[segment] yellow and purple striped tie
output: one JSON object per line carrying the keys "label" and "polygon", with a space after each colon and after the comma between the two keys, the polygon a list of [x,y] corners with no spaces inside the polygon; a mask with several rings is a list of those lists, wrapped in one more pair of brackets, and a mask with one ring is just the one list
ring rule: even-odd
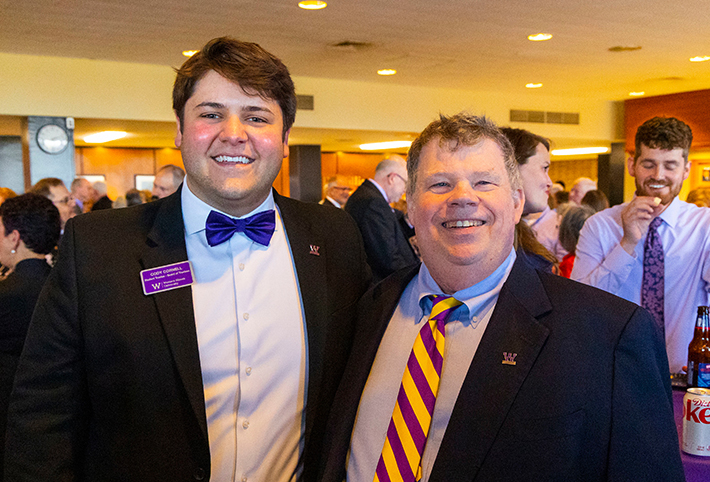
{"label": "yellow and purple striped tie", "polygon": [[428,322],[424,324],[416,339],[407,363],[391,420],[388,427],[386,440],[375,473],[374,482],[412,482],[419,481],[422,475],[421,462],[433,414],[443,362],[445,334],[445,325],[448,315],[462,303],[449,296],[430,295],[433,305]]}

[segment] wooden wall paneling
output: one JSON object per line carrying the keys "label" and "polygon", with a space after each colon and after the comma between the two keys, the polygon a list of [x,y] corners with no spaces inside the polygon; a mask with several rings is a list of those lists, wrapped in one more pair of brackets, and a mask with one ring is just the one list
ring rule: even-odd
{"label": "wooden wall paneling", "polygon": [[571,189],[574,181],[580,177],[586,177],[597,180],[598,164],[596,157],[591,159],[584,159],[557,161],[553,160],[550,166],[549,173],[552,183],[561,180],[565,183],[567,192]]}
{"label": "wooden wall paneling", "polygon": [[163,166],[170,164],[180,167],[184,170],[184,164],[180,150],[176,148],[159,148],[157,149],[151,149],[154,153],[154,165],[155,169],[148,172],[140,173],[135,174],[154,174]]}
{"label": "wooden wall paneling", "polygon": [[153,149],[121,148],[91,147],[82,147],[83,175],[105,175],[109,198],[113,200],[120,196],[125,196],[126,191],[134,187],[134,174],[152,173],[154,168],[154,162]]}
{"label": "wooden wall paneling", "polygon": [[710,149],[710,93],[710,89],[697,91],[625,100],[625,130],[626,152],[634,152],[634,142],[636,131],[643,122],[655,116],[676,117],[689,125],[693,132],[693,140],[692,149]]}

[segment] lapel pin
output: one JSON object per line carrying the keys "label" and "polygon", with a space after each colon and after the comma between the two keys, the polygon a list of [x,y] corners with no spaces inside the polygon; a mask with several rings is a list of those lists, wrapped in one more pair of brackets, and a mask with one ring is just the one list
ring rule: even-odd
{"label": "lapel pin", "polygon": [[503,357],[502,364],[509,365],[516,365],[515,357],[516,358],[517,357],[517,353],[513,353],[503,352]]}
{"label": "lapel pin", "polygon": [[320,256],[319,252],[320,246],[312,245],[310,245],[310,253],[311,255]]}

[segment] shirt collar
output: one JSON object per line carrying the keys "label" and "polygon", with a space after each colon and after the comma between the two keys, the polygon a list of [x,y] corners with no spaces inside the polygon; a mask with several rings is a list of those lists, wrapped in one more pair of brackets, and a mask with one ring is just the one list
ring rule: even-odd
{"label": "shirt collar", "polygon": [[676,196],[669,205],[659,216],[669,227],[673,229],[677,223],[680,213],[682,201]]}
{"label": "shirt collar", "polygon": [[335,206],[339,208],[342,208],[341,204],[329,196],[326,196],[326,199],[332,203]]}
{"label": "shirt collar", "polygon": [[[493,273],[479,283],[454,293],[452,297],[464,303],[452,313],[452,320],[457,320],[467,324],[476,316],[475,325],[495,302],[501,289],[511,270],[516,257],[516,252],[512,248],[510,254]],[[413,288],[417,296],[420,307],[422,311],[422,316],[428,317],[432,307],[432,301],[427,297],[431,294],[442,296],[443,292],[431,275],[426,265],[422,263]]]}
{"label": "shirt collar", "polygon": [[[186,177],[181,194],[182,210],[186,234],[189,235],[205,230],[205,226],[208,215],[213,210],[234,218],[235,217],[209,205],[197,197],[189,188],[189,179]],[[257,213],[274,209],[275,204],[272,190],[270,190],[266,200],[258,207],[251,212],[239,218],[247,217]]]}
{"label": "shirt collar", "polygon": [[368,180],[372,183],[373,183],[376,188],[377,188],[388,203],[390,202],[388,197],[384,189],[373,179],[369,178]]}

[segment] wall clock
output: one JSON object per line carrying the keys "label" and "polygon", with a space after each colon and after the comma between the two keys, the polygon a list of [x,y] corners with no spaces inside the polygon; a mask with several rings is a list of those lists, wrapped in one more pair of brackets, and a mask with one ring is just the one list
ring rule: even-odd
{"label": "wall clock", "polygon": [[37,142],[40,148],[45,152],[49,154],[58,154],[64,151],[68,145],[69,139],[67,132],[60,126],[53,124],[47,124],[40,128],[37,133]]}

